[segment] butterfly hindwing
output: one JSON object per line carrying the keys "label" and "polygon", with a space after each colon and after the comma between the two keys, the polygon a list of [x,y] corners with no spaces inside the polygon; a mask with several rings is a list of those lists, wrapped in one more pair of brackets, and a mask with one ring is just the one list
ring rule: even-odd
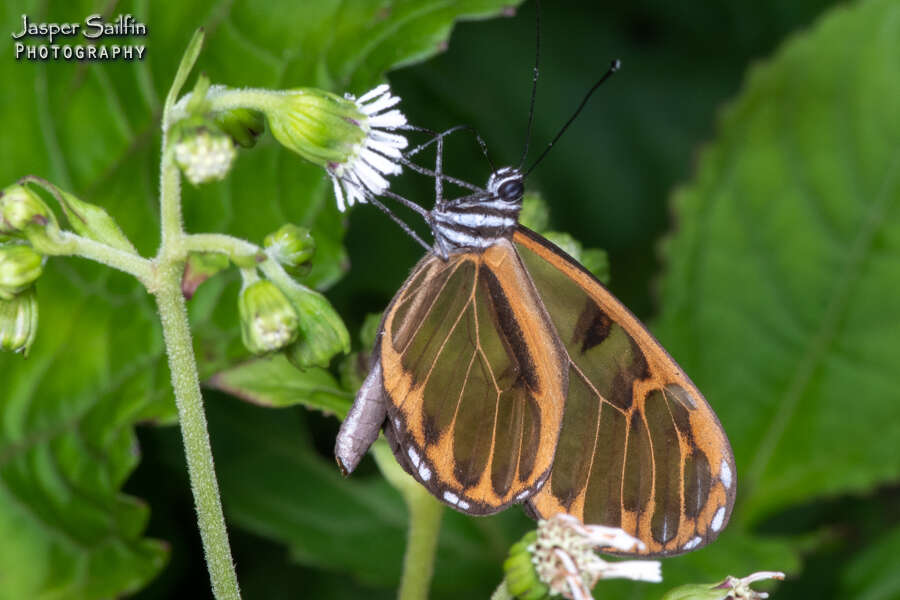
{"label": "butterfly hindwing", "polygon": [[714,413],[695,386],[640,322],[578,263],[536,234],[520,226],[512,238],[568,354],[569,386],[564,419],[550,479],[528,502],[528,509],[541,519],[563,511],[585,522],[620,527],[646,544],[645,555],[673,555],[692,550],[714,540],[729,518],[735,497],[735,467],[729,443]]}
{"label": "butterfly hindwing", "polygon": [[447,261],[429,254],[417,266],[385,314],[379,351],[388,411],[387,435],[402,465],[440,499],[470,514],[490,514],[532,495],[546,479],[550,471],[563,416],[568,358],[510,241],[503,240],[481,252],[452,253]]}

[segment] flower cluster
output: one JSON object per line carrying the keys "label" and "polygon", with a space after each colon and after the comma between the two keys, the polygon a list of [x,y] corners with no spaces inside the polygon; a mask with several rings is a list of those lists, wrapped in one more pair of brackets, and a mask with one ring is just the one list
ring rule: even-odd
{"label": "flower cluster", "polygon": [[660,562],[656,561],[605,561],[594,552],[596,548],[610,549],[626,552],[643,549],[645,544],[620,529],[597,525],[585,525],[576,518],[565,514],[558,514],[549,519],[540,521],[536,532],[532,532],[511,550],[510,557],[505,564],[506,584],[510,592],[517,597],[539,598],[561,596],[570,600],[591,600],[591,590],[599,579],[620,578],[652,582],[662,582]]}

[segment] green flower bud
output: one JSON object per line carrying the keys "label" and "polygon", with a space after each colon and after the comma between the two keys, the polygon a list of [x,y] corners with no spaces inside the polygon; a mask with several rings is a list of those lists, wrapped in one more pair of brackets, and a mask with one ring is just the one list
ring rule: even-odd
{"label": "green flower bud", "polygon": [[0,233],[7,234],[17,234],[22,232],[30,225],[46,226],[49,222],[56,226],[56,219],[52,212],[39,195],[23,185],[14,185],[6,188],[0,192]]}
{"label": "green flower bud", "polygon": [[283,290],[293,305],[299,317],[301,335],[297,342],[287,349],[286,354],[289,360],[299,368],[314,366],[326,367],[335,354],[350,352],[350,337],[345,325],[327,299],[319,293],[295,283],[289,288]]}
{"label": "green flower bud", "polygon": [[43,257],[29,246],[22,245],[0,246],[0,298],[7,300],[28,288],[42,274]]}
{"label": "green flower bud", "polygon": [[383,316],[383,313],[368,313],[365,318],[362,326],[360,330],[360,341],[363,348],[368,351],[374,347],[376,336],[380,327]]}
{"label": "green flower bud", "polygon": [[690,584],[677,587],[670,590],[663,596],[662,600],[759,600],[769,597],[766,592],[758,592],[750,588],[751,583],[767,579],[775,579],[782,580],[786,576],[782,572],[757,572],[743,578],[738,578],[728,575],[725,580],[717,583],[707,584]]}
{"label": "green flower bud", "polygon": [[344,163],[355,153],[355,149],[364,141],[367,133],[362,126],[367,118],[352,100],[316,88],[300,88],[279,92],[272,92],[268,107],[265,111],[273,136],[283,145],[308,160],[324,168],[332,164]]}
{"label": "green flower bud", "polygon": [[68,192],[61,192],[62,201],[61,205],[68,221],[74,231],[81,236],[100,242],[123,251],[136,253],[136,250],[115,221],[103,208],[83,201]]}
{"label": "green flower bud", "polygon": [[241,320],[243,344],[253,353],[260,354],[280,349],[297,339],[299,331],[298,315],[285,295],[275,284],[267,280],[259,280],[243,288],[239,297],[239,312]]}
{"label": "green flower bud", "polygon": [[33,287],[9,300],[0,300],[0,350],[21,352],[27,357],[29,350],[35,339],[38,323],[38,305],[34,289]]}
{"label": "green flower bud", "polygon": [[581,262],[583,247],[581,243],[568,233],[552,231],[546,231],[542,233],[545,238],[553,243],[577,261]]}
{"label": "green flower bud", "polygon": [[230,169],[236,154],[233,142],[228,135],[203,127],[197,129],[185,128],[174,148],[175,154],[175,161],[192,184],[197,185],[211,181],[223,179]]}
{"label": "green flower bud", "polygon": [[188,256],[182,277],[182,292],[186,299],[192,298],[196,291],[203,282],[229,267],[231,263],[226,255],[214,252],[191,252]]}
{"label": "green flower bud", "polygon": [[510,595],[521,600],[542,600],[550,598],[550,589],[540,578],[532,561],[531,549],[537,540],[537,530],[531,530],[522,539],[511,547],[507,558],[503,564],[505,576],[505,583]]}
{"label": "green flower bud", "polygon": [[257,137],[264,131],[265,120],[261,113],[248,109],[240,108],[221,112],[213,116],[213,121],[219,129],[230,136],[235,144],[245,148],[249,148],[255,145]]}
{"label": "green flower bud", "polygon": [[380,195],[390,186],[386,176],[399,174],[402,170],[399,161],[408,142],[404,136],[391,132],[407,124],[405,116],[395,107],[401,98],[391,95],[389,85],[383,84],[357,98],[349,95],[342,97],[319,89],[305,88],[267,93],[265,102],[261,102],[258,108],[266,115],[273,135],[279,142],[304,158],[326,169],[331,178],[338,207],[341,211],[357,202],[365,202],[367,194]]}
{"label": "green flower bud", "polygon": [[609,282],[610,276],[609,261],[605,251],[598,249],[584,249],[581,243],[568,233],[552,231],[543,232],[544,237],[553,243],[581,264],[604,284]]}
{"label": "green flower bud", "polygon": [[521,210],[519,216],[519,223],[528,228],[540,233],[547,229],[549,221],[549,210],[541,195],[535,192],[526,192],[523,198]]}
{"label": "green flower bud", "polygon": [[266,236],[264,240],[264,246],[271,257],[294,274],[306,274],[311,266],[309,262],[312,258],[316,250],[315,240],[308,229],[290,224],[285,224],[276,231]]}

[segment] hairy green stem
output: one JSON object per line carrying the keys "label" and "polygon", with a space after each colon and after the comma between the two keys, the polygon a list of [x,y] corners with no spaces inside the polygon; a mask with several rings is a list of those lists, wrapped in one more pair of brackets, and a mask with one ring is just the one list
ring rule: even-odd
{"label": "hairy green stem", "polygon": [[182,220],[180,174],[174,160],[174,154],[167,133],[172,117],[174,102],[199,53],[203,38],[203,31],[198,31],[189,45],[167,98],[163,118],[163,143],[160,178],[161,224],[161,245],[155,261],[157,270],[154,285],[148,289],[155,295],[161,320],[188,469],[207,566],[216,600],[239,600],[240,593],[232,556],[217,482],[184,296],[181,289],[181,281],[188,251]]}
{"label": "hairy green stem", "polygon": [[160,284],[155,295],[162,323],[167,355],[178,412],[190,480],[198,518],[198,522],[214,595],[217,600],[236,600],[241,598],[233,562],[216,477],[186,308],[180,285],[183,265],[173,262],[160,271]]}
{"label": "hairy green stem", "polygon": [[183,241],[183,246],[187,251],[200,252],[213,252],[227,255],[234,264],[242,268],[253,268],[268,258],[264,251],[256,245],[236,237],[224,234],[187,234]]}
{"label": "hairy green stem", "polygon": [[434,568],[438,539],[444,507],[422,486],[403,471],[394,458],[388,446],[383,440],[379,440],[372,447],[373,454],[380,469],[385,477],[402,495],[407,505],[409,513],[409,528],[402,575],[397,600],[423,600],[427,599]]}
{"label": "hairy green stem", "polygon": [[154,277],[154,267],[152,262],[134,253],[128,252],[88,238],[83,237],[68,231],[60,231],[54,235],[41,238],[34,238],[31,243],[39,251],[46,255],[59,256],[68,255],[81,257],[107,265],[121,271],[132,275],[148,287],[152,284]]}

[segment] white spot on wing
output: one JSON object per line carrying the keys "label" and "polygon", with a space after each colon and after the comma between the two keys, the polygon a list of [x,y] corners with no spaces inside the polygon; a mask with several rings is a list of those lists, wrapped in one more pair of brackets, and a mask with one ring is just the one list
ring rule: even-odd
{"label": "white spot on wing", "polygon": [[723,484],[726,489],[730,489],[732,484],[732,474],[731,469],[727,461],[724,458],[721,463],[720,471],[719,476]]}
{"label": "white spot on wing", "polygon": [[460,500],[458,504],[458,505],[461,509],[466,510],[470,508],[470,504],[464,500]]}
{"label": "white spot on wing", "polygon": [[530,490],[527,490],[520,493],[516,496],[516,500],[522,500],[526,498],[530,495]]}
{"label": "white spot on wing", "polygon": [[702,537],[696,536],[683,545],[683,550],[690,550],[698,546],[702,540]]}
{"label": "white spot on wing", "polygon": [[455,505],[460,501],[457,495],[449,491],[445,491],[443,494],[443,499],[448,502]]}
{"label": "white spot on wing", "polygon": [[411,447],[409,447],[407,452],[410,459],[414,467],[418,468],[420,463],[420,458],[417,452]]}
{"label": "white spot on wing", "polygon": [[427,466],[424,461],[423,461],[419,467],[418,473],[422,480],[425,482],[429,481],[431,477],[431,470]]}
{"label": "white spot on wing", "polygon": [[716,512],[711,522],[710,528],[714,531],[719,531],[723,525],[725,512],[725,507],[720,507]]}

